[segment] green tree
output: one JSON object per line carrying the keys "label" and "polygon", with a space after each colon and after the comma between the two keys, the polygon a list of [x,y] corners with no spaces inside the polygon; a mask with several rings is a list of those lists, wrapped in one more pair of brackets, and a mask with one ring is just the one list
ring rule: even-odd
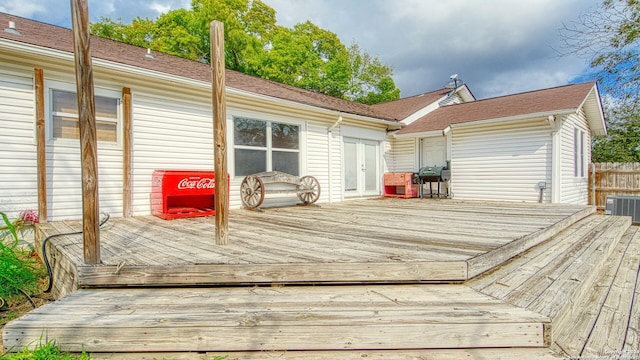
{"label": "green tree", "polygon": [[356,101],[368,104],[373,104],[395,100],[400,97],[400,90],[396,87],[392,75],[394,70],[390,67],[382,64],[380,60],[372,56],[354,43],[348,49],[351,75],[350,80],[348,97]]}
{"label": "green tree", "polygon": [[630,103],[609,104],[606,108],[608,123],[608,135],[604,136],[594,137],[593,143],[592,160],[595,162],[640,162],[640,114],[637,107]]}
{"label": "green tree", "polygon": [[639,123],[640,93],[640,0],[604,0],[600,8],[583,13],[577,21],[562,28],[561,33],[564,43],[563,55],[578,55],[587,59],[593,71],[592,77],[600,84],[605,99],[604,108],[608,124],[608,136],[594,137],[592,145],[593,149],[592,160],[598,162],[617,162],[640,161],[640,127]]}
{"label": "green tree", "polygon": [[256,66],[255,74],[264,78],[337,97],[344,97],[348,89],[350,76],[348,52],[335,33],[322,29],[308,21],[307,22],[295,25],[292,30],[281,26],[274,32],[270,44],[261,55]]}
{"label": "green tree", "polygon": [[604,0],[601,7],[584,13],[580,16],[579,20],[563,27],[561,31],[564,46],[561,52],[564,55],[578,55],[587,59],[594,72],[593,76],[597,79],[606,93],[622,101],[640,102],[640,68],[639,64],[640,36],[640,0]]}
{"label": "green tree", "polygon": [[276,25],[275,11],[260,0],[192,0],[191,8],[173,10],[161,15],[155,20],[136,18],[129,25],[106,18],[101,18],[100,22],[91,25],[91,32],[96,35],[197,61],[210,63],[210,22],[214,20],[223,21],[225,28],[225,64],[227,68],[248,74],[333,96],[371,104],[396,99],[400,96],[392,77],[392,68],[383,64],[356,46],[346,48],[336,34],[318,27],[309,21],[287,28]]}

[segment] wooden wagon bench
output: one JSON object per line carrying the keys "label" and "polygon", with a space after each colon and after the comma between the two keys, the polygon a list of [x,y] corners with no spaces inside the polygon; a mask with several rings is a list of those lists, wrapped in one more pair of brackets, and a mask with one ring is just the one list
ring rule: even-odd
{"label": "wooden wagon bench", "polygon": [[286,173],[277,171],[270,171],[253,174],[246,176],[242,182],[240,192],[243,205],[249,209],[254,209],[259,207],[263,202],[266,194],[280,194],[295,193],[300,201],[305,205],[313,204],[319,199],[321,190],[318,180],[312,176],[306,176],[300,177]]}

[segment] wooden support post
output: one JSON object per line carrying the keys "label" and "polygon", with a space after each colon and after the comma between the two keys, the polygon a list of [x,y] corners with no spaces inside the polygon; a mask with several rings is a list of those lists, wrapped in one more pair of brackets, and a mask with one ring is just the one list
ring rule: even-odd
{"label": "wooden support post", "polygon": [[123,145],[123,217],[131,217],[133,213],[132,210],[132,192],[131,194],[132,185],[132,116],[131,89],[126,87],[122,89],[123,105],[123,135],[122,139]]}
{"label": "wooden support post", "polygon": [[38,210],[39,222],[47,222],[47,198],[46,155],[45,117],[44,80],[44,74],[43,69],[35,68],[34,73],[36,100],[36,138],[37,160],[37,175],[38,197]]}
{"label": "wooden support post", "polygon": [[212,91],[214,150],[215,194],[216,245],[224,245],[228,244],[228,224],[229,192],[227,178],[227,154],[226,131],[226,110],[225,87],[225,65],[224,42],[224,26],[222,22],[214,21],[210,24],[211,63],[212,67]]}
{"label": "wooden support post", "polygon": [[88,12],[88,0],[71,0],[74,55],[76,72],[76,81],[78,105],[81,155],[82,193],[84,260],[86,264],[100,264],[99,204],[98,199],[97,145],[94,88],[91,57]]}

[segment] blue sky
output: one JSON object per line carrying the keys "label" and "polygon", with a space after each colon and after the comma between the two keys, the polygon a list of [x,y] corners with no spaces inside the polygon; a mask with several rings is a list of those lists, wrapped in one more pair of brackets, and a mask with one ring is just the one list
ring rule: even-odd
{"label": "blue sky", "polygon": [[[561,41],[559,30],[562,25],[577,21],[580,14],[598,7],[602,0],[319,0],[261,0],[276,10],[279,25],[290,26],[308,20],[323,28],[335,32],[346,45],[356,42],[362,48],[394,68],[394,79],[404,97],[426,92],[441,88],[455,72],[466,82],[478,99],[568,84],[579,79],[584,81],[589,70],[585,59],[574,57],[559,57],[554,49],[559,49]],[[89,0],[90,21],[98,21],[101,17],[120,18],[127,23],[136,16],[154,18],[161,13],[181,7],[189,7],[190,0]],[[0,11],[70,28],[70,0],[0,0]]]}

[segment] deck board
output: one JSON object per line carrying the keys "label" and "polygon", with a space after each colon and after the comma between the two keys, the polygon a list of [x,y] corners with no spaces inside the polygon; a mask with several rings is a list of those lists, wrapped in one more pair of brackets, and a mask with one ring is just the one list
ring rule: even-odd
{"label": "deck board", "polygon": [[36,342],[43,337],[54,339],[65,351],[211,351],[288,350],[390,349],[493,347],[545,347],[545,328],[549,318],[501,302],[462,285],[358,285],[354,286],[308,286],[210,288],[115,289],[80,290],[58,301],[39,308],[6,326],[3,333],[5,348],[19,348]]}
{"label": "deck board", "polygon": [[[212,217],[178,219],[167,221],[152,216],[128,218],[112,218],[103,229],[101,238],[102,264],[98,266],[83,266],[80,236],[61,237],[52,241],[54,246],[64,247],[77,266],[77,285],[84,287],[118,285],[155,285],[292,282],[333,283],[378,282],[461,282],[490,268],[544,239],[538,233],[562,231],[558,224],[589,215],[595,209],[583,206],[426,200],[418,199],[367,199],[315,206],[299,206],[267,209],[263,211],[233,210],[229,213],[229,245],[215,246],[215,223]],[[40,224],[40,230],[46,235],[61,231],[82,229],[80,222]]]}
{"label": "deck board", "polygon": [[[622,261],[616,269],[616,275],[597,318],[597,320],[581,354],[583,357],[609,353],[615,353],[623,351],[628,330],[633,317],[633,310],[634,294],[638,280],[640,259],[640,232],[633,228],[633,236],[624,254]],[[640,357],[638,342],[634,348],[636,357]],[[631,353],[627,355],[635,355]]]}

